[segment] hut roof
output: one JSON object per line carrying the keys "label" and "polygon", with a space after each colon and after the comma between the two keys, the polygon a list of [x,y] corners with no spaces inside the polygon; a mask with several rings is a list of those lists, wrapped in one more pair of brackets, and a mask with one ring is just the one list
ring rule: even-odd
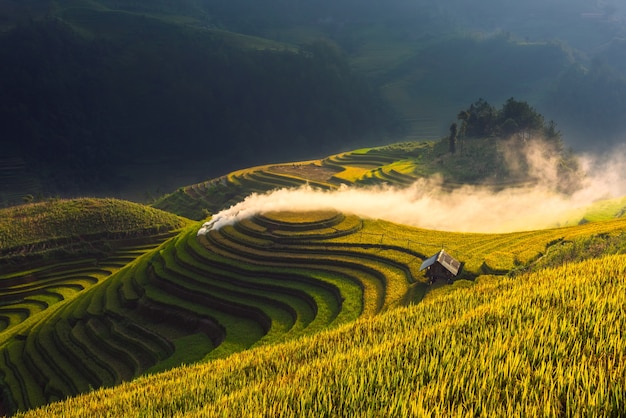
{"label": "hut roof", "polygon": [[420,267],[420,271],[438,262],[451,273],[456,276],[457,275],[461,265],[461,263],[446,252],[442,249],[436,254],[423,261]]}

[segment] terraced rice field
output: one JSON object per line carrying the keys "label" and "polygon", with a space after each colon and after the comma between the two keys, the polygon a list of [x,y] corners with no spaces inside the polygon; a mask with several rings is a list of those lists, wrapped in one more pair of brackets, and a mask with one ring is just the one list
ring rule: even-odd
{"label": "terraced rice field", "polygon": [[71,299],[86,289],[106,279],[112,274],[133,261],[141,255],[152,250],[169,235],[165,234],[158,236],[138,240],[137,244],[118,248],[110,255],[102,259],[91,258],[44,265],[27,271],[21,271],[9,274],[0,274],[0,333],[32,317],[59,302]]}
{"label": "terraced rice field", "polygon": [[162,374],[144,377],[112,389],[99,390],[19,416],[40,417],[162,416],[369,416],[463,417],[467,416],[522,417],[620,417],[624,415],[626,380],[626,353],[624,304],[626,259],[622,253],[511,278],[484,278],[471,285],[442,287],[419,304],[394,310],[331,330],[282,344],[270,345],[236,354],[226,359],[178,368]]}
{"label": "terraced rice field", "polygon": [[[235,225],[197,237],[198,225],[192,227],[109,276],[103,266],[90,269],[83,265],[71,265],[63,275],[43,269],[37,272],[41,280],[39,302],[28,302],[24,287],[21,309],[30,309],[30,317],[21,322],[16,319],[0,336],[0,370],[4,387],[13,408],[25,409],[100,386],[109,386],[145,373],[203,359],[221,357],[258,345],[270,344],[317,332],[406,303],[411,294],[423,293],[425,286],[417,269],[417,252],[398,247],[334,241],[339,238],[363,233],[363,220],[331,211],[302,214],[289,213],[260,215]],[[45,300],[68,290],[80,293],[71,299],[53,304]],[[50,303],[45,315],[35,316],[37,303]],[[119,254],[108,261],[124,263],[123,254]],[[90,288],[80,289],[81,280],[89,282]]]}
{"label": "terraced rice field", "polygon": [[[92,279],[77,279],[83,266],[68,265],[67,281],[52,279],[52,272],[39,271],[42,278],[41,295],[31,299],[28,286],[14,289],[15,298],[22,290],[23,308],[32,312],[26,320],[15,319],[0,335],[0,372],[7,410],[26,409],[102,386],[111,386],[149,372],[166,370],[184,363],[225,357],[250,348],[283,342],[379,314],[421,300],[428,288],[427,280],[419,269],[421,262],[445,244],[445,248],[463,263],[461,278],[475,278],[482,275],[503,274],[537,260],[551,247],[586,236],[624,236],[626,220],[591,223],[574,227],[506,234],[477,234],[430,231],[329,211],[311,212],[272,212],[256,215],[229,226],[197,235],[200,224],[194,224],[156,248],[128,263],[137,253],[111,257],[108,262],[123,268],[108,277],[98,277],[95,270],[90,272]],[[45,315],[33,314],[48,303]]]}
{"label": "terraced rice field", "polygon": [[422,164],[432,152],[432,143],[424,142],[414,142],[352,151],[330,156],[322,160],[261,166],[235,171],[225,176],[182,188],[156,202],[154,206],[189,218],[199,220],[206,217],[206,212],[215,213],[239,202],[252,193],[262,193],[281,188],[295,188],[307,184],[313,187],[326,190],[339,188],[342,184],[353,185],[391,184],[405,187],[429,172]]}
{"label": "terraced rice field", "polygon": [[[0,411],[24,410],[103,386],[112,386],[144,374],[167,370],[185,363],[224,358],[247,349],[290,341],[359,320],[368,321],[397,307],[418,303],[431,288],[420,267],[423,260],[444,248],[462,263],[459,279],[492,279],[538,266],[547,254],[578,243],[582,239],[604,239],[612,243],[625,241],[626,219],[599,221],[607,213],[611,219],[623,213],[623,199],[599,205],[595,221],[578,226],[502,234],[454,233],[415,228],[328,210],[309,212],[264,212],[218,229],[200,230],[201,222],[164,236],[151,244],[121,247],[104,259],[86,259],[0,276],[0,388],[3,394]],[[339,154],[322,160],[251,168],[184,188],[160,201],[157,206],[198,219],[239,201],[251,193],[306,184],[331,190],[345,184],[379,184],[408,185],[430,170],[421,162],[433,153],[432,143],[409,143]],[[32,234],[29,243],[19,241],[25,228],[6,228],[17,249],[28,248],[42,232],[28,216],[20,216]],[[66,227],[81,224],[85,231],[93,232],[93,219],[77,222],[96,202],[83,206],[72,203],[71,219],[62,223]],[[130,213],[138,208],[93,213]],[[86,233],[72,233],[81,244]],[[106,235],[111,221],[101,221]],[[452,287],[471,285],[465,280]],[[139,229],[144,222],[132,221]],[[59,209],[65,220],[68,211]],[[45,231],[46,240],[53,234]]]}

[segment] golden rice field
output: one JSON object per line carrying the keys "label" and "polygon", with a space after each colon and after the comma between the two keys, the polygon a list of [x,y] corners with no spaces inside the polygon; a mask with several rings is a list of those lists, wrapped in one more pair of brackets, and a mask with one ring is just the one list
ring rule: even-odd
{"label": "golden rice field", "polygon": [[[8,329],[0,333],[0,367],[5,407],[22,411],[94,389],[119,384],[149,373],[164,371],[189,362],[219,362],[246,350],[298,341],[347,324],[367,324],[373,318],[400,310],[409,316],[406,306],[430,306],[430,311],[418,314],[430,319],[410,331],[424,330],[428,336],[418,336],[402,329],[379,327],[382,332],[417,341],[440,331],[450,318],[462,311],[472,312],[472,327],[491,320],[483,315],[492,312],[492,301],[513,299],[492,295],[537,276],[546,278],[546,285],[559,282],[560,273],[540,269],[534,276],[522,273],[551,254],[591,238],[622,245],[599,250],[624,253],[626,218],[575,226],[504,234],[455,233],[408,227],[381,220],[363,219],[329,210],[313,212],[272,212],[255,216],[196,238],[199,223],[191,226],[156,249],[119,259],[127,265],[113,275],[98,277],[69,295],[64,289],[76,282],[75,272],[82,265],[60,270],[60,278],[48,274],[46,281],[32,283],[28,299],[3,297],[7,304],[1,308]],[[419,264],[443,247],[464,263],[460,277],[475,280],[476,285],[466,279],[427,294],[426,300],[419,302],[428,288]],[[463,308],[467,290],[482,298],[482,308]],[[465,324],[463,334],[454,336],[466,345],[476,330]],[[365,357],[371,356],[369,339],[360,344],[349,349],[352,357],[367,346]],[[582,276],[596,276],[583,263],[571,268]],[[60,297],[41,306],[51,295],[50,279],[57,284],[54,291]],[[36,298],[41,307],[37,310],[31,307]],[[439,368],[439,358],[427,360]],[[384,341],[385,352],[395,345]],[[372,377],[362,377],[360,386]],[[27,317],[15,316],[20,309]],[[4,278],[15,281],[15,273]],[[443,339],[442,346],[450,346],[450,342]],[[349,334],[361,335],[353,329]],[[316,405],[305,403],[307,409]]]}
{"label": "golden rice field", "polygon": [[[16,416],[255,416],[401,416],[434,417],[625,416],[626,346],[623,333],[626,310],[626,198],[598,201],[586,210],[578,210],[556,228],[494,234],[435,231],[328,210],[260,213],[197,236],[198,223],[148,207],[109,199],[83,199],[45,202],[0,211],[0,253],[13,263],[22,253],[41,252],[44,264],[0,273],[0,414],[16,412]],[[442,144],[413,142],[341,153],[321,160],[253,167],[183,188],[157,202],[155,206],[199,221],[253,193],[307,184],[330,191],[345,184],[405,186],[437,169],[432,159]],[[430,285],[419,265],[442,248],[463,263],[454,285]],[[54,262],[59,247],[75,259]]]}
{"label": "golden rice field", "polygon": [[378,316],[364,318],[336,329],[286,343],[257,348],[207,363],[181,367],[162,374],[140,378],[112,389],[103,389],[19,415],[27,417],[44,416],[84,417],[125,416],[427,416],[439,417],[548,416],[610,417],[623,416],[626,406],[626,281],[626,255],[613,255],[511,278],[483,276],[473,285],[455,286],[455,290],[431,294],[420,304],[394,309]]}
{"label": "golden rice field", "polygon": [[467,278],[474,278],[484,274],[505,274],[521,266],[527,265],[542,256],[551,248],[589,236],[614,236],[626,239],[626,219],[622,218],[610,221],[602,221],[575,226],[529,231],[495,234],[473,233],[462,233],[443,231],[436,231],[399,225],[381,220],[363,220],[364,228],[361,232],[334,239],[341,242],[377,241],[381,244],[395,245],[413,250],[425,256],[436,253],[442,247],[464,262],[463,273]]}

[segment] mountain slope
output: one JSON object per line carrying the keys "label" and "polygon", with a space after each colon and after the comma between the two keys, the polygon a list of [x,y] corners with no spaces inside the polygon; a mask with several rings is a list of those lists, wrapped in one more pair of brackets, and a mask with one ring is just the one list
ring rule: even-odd
{"label": "mountain slope", "polygon": [[[406,226],[325,209],[312,211],[260,211],[219,228],[201,227],[201,222],[190,224],[175,236],[169,233],[147,243],[129,248],[115,244],[111,238],[127,238],[133,230],[141,234],[143,225],[171,225],[168,230],[187,224],[186,220],[147,207],[113,200],[84,200],[51,202],[4,210],[14,221],[8,230],[19,248],[39,242],[42,231],[45,246],[65,244],[45,238],[79,236],[83,247],[104,235],[110,247],[105,258],[79,257],[67,263],[55,263],[2,276],[4,288],[0,310],[0,365],[3,408],[7,411],[26,410],[99,387],[113,386],[145,374],[163,371],[191,362],[220,359],[259,346],[272,346],[373,317],[419,302],[433,289],[419,267],[423,261],[443,246],[463,263],[459,278],[481,281],[491,278],[524,277],[527,271],[537,272],[572,261],[623,253],[625,230],[623,199],[595,203],[590,211],[568,214],[570,227],[497,234],[444,232]],[[435,172],[441,172],[444,187],[436,189],[445,196],[459,187],[468,174],[480,173],[486,181],[505,166],[495,164],[505,143],[493,138],[467,140],[460,155],[450,155],[446,141],[402,143],[332,155],[323,160],[253,167],[185,188],[164,200],[174,212],[197,211],[199,219],[205,216],[207,207],[219,209],[254,192],[307,184],[323,189],[339,189],[343,185],[396,185],[399,189]],[[527,172],[524,176],[506,177],[492,187],[522,186],[532,179]],[[20,235],[18,225],[31,232],[33,236]],[[470,285],[466,279],[451,287]],[[478,170],[486,164],[492,171]],[[462,174],[454,167],[465,166]]]}
{"label": "mountain slope", "polygon": [[113,199],[80,198],[65,200],[57,199],[0,209],[0,262],[6,269],[12,264],[29,263],[45,261],[57,261],[79,257],[104,255],[117,242],[128,240],[155,237],[161,234],[168,234],[185,226],[188,221],[177,216],[139,204]]}
{"label": "mountain slope", "polygon": [[[127,264],[116,273],[92,284],[85,290],[54,304],[0,333],[0,365],[5,410],[24,410],[87,391],[91,387],[112,386],[146,373],[166,370],[189,362],[222,358],[256,346],[269,346],[372,317],[421,300],[429,288],[419,265],[445,242],[447,250],[462,261],[462,278],[484,280],[539,266],[544,254],[550,254],[548,265],[558,265],[558,254],[568,254],[568,242],[579,248],[587,238],[600,237],[612,243],[593,256],[624,251],[625,220],[591,223],[573,227],[504,234],[479,234],[432,231],[379,221],[367,220],[331,211],[266,213],[196,236],[200,224],[192,225],[184,232]],[[15,308],[28,309],[28,301],[19,301]],[[7,311],[7,319],[16,313]],[[594,240],[594,248],[602,243]]]}
{"label": "mountain slope", "polygon": [[432,296],[419,305],[399,309],[293,342],[255,349],[218,361],[179,368],[163,374],[145,377],[112,389],[101,390],[19,416],[98,416],[102,414],[171,415],[183,413],[193,415],[326,415],[379,414],[405,416],[415,415],[448,416],[456,414],[503,416],[515,413],[526,415],[618,416],[623,411],[626,367],[622,328],[626,325],[622,313],[626,259],[619,255],[564,266],[513,279],[484,279],[471,286]]}
{"label": "mountain slope", "polygon": [[[154,207],[190,218],[199,220],[234,205],[253,193],[260,194],[278,189],[291,189],[308,185],[317,190],[337,190],[346,185],[363,186],[393,186],[401,189],[428,178],[441,178],[442,184],[435,187],[450,190],[458,189],[469,184],[490,188],[494,191],[539,184],[547,171],[555,170],[550,187],[561,187],[569,192],[579,186],[580,175],[576,158],[563,148],[559,140],[538,141],[506,140],[496,137],[480,137],[459,139],[459,152],[453,154],[449,152],[448,140],[406,142],[355,150],[332,155],[319,160],[264,165],[235,171],[223,176],[180,188],[176,192],[163,196],[153,203]],[[536,151],[541,152],[546,163],[539,164],[529,156]]]}
{"label": "mountain slope", "polygon": [[[156,160],[163,177],[176,175],[185,167],[194,167],[193,178],[205,178],[237,165],[244,166],[277,159],[298,158],[335,149],[340,139],[344,145],[357,140],[367,141],[391,131],[391,114],[373,89],[352,70],[340,52],[329,43],[317,42],[299,47],[194,25],[145,14],[89,7],[64,9],[49,19],[26,21],[0,34],[0,61],[11,64],[0,67],[0,135],[7,157],[26,165],[39,187],[33,194],[52,195],[121,194]],[[19,198],[20,184],[11,177],[0,176],[1,198]],[[154,191],[156,186],[135,184],[133,197]],[[0,204],[16,204],[13,199]],[[142,194],[140,187],[150,188]]]}

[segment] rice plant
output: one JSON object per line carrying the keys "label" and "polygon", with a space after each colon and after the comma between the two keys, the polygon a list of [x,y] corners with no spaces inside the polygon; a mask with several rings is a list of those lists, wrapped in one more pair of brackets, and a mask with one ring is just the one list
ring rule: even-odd
{"label": "rice plant", "polygon": [[182,367],[159,375],[142,377],[113,389],[103,389],[17,416],[155,416],[159,415],[222,416],[446,416],[622,416],[625,407],[626,371],[626,342],[622,331],[626,325],[623,297],[626,291],[626,255],[614,255],[528,274],[521,277],[479,281],[475,285],[451,292],[435,293],[421,304],[400,308],[292,342],[261,347],[208,363]]}

